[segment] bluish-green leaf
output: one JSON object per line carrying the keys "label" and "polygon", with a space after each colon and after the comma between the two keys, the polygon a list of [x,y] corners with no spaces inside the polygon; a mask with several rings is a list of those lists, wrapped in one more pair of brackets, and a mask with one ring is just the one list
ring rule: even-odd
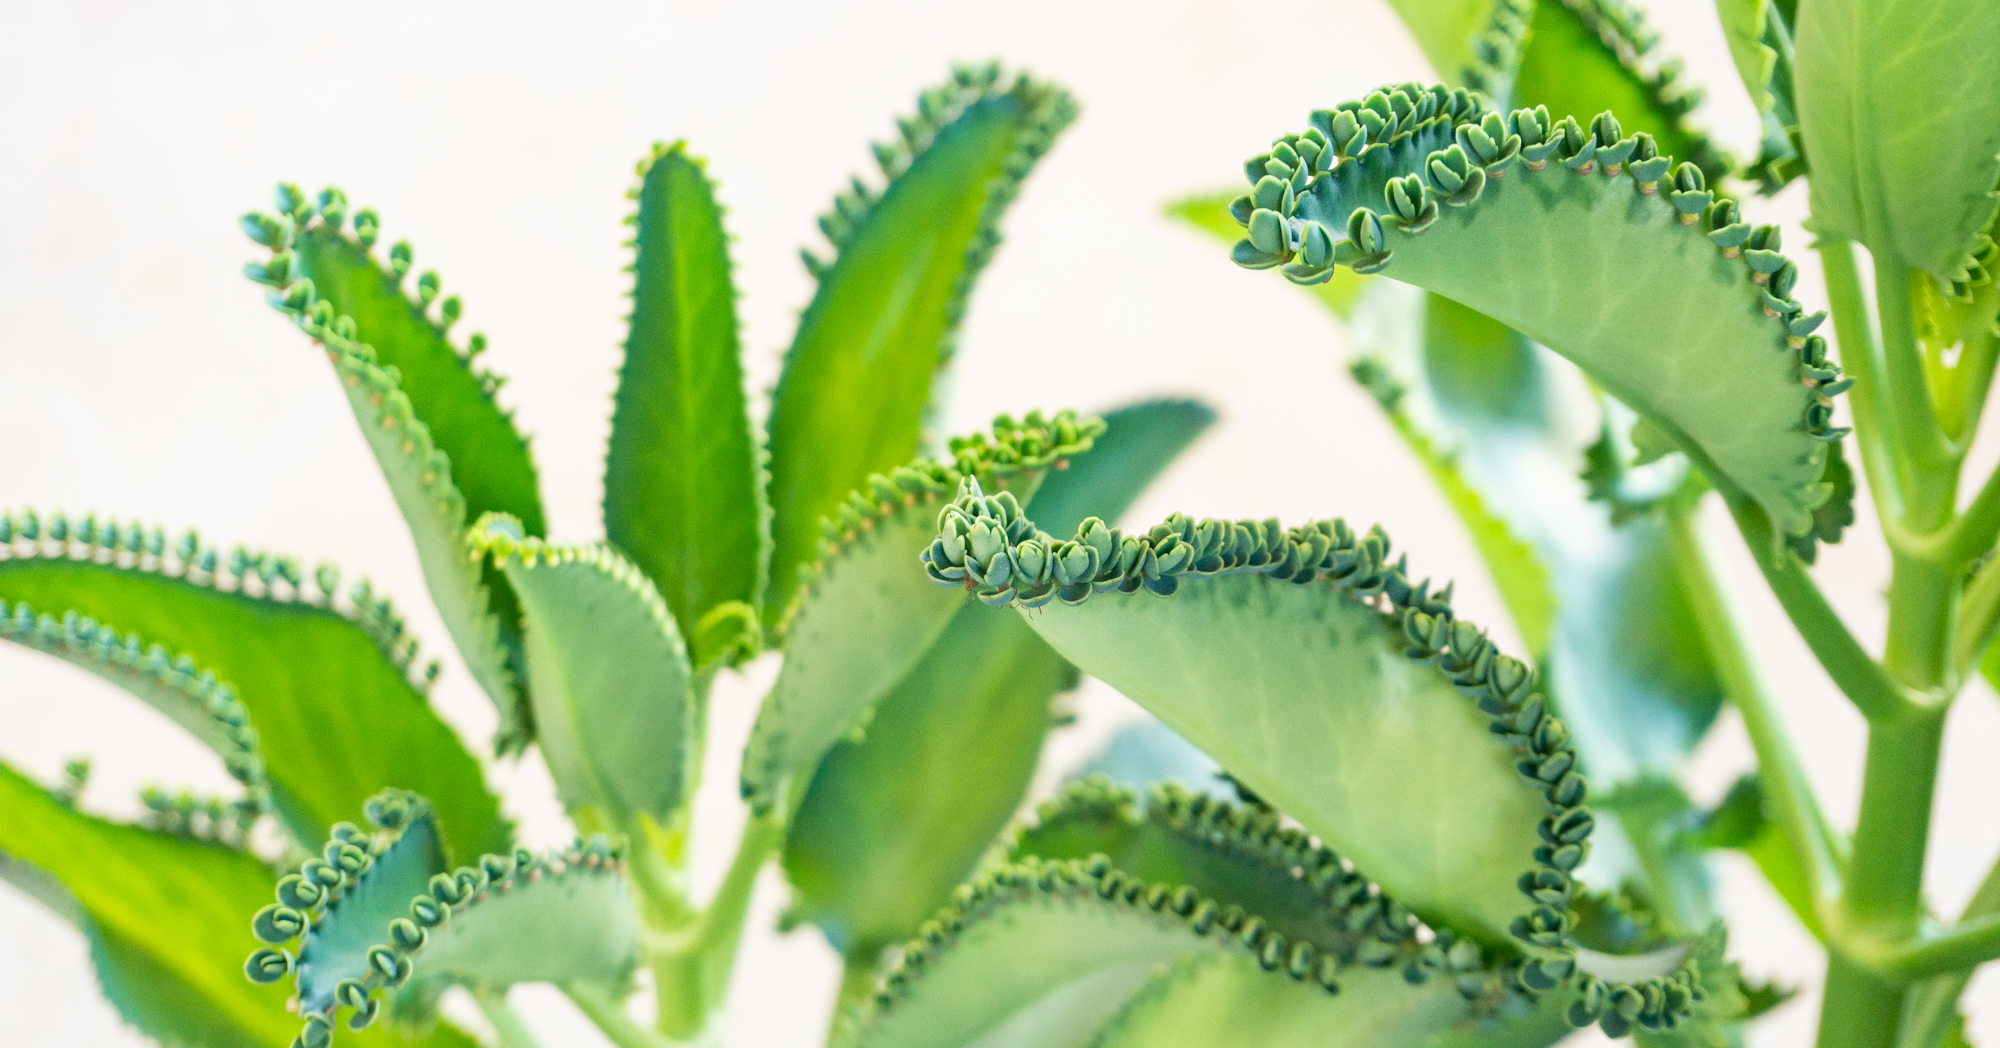
{"label": "bluish-green leaf", "polygon": [[645,574],[608,545],[560,546],[527,536],[512,518],[491,515],[473,526],[468,544],[504,570],[523,607],[528,669],[540,747],[563,801],[572,809],[597,808],[622,827],[641,814],[663,824],[686,802],[696,776],[698,704],[686,650],[666,604]]}
{"label": "bluish-green leaf", "polygon": [[[122,638],[128,633],[192,659],[235,690],[255,729],[274,803],[296,838],[316,842],[334,822],[354,817],[367,797],[389,786],[428,791],[437,806],[441,824],[454,845],[473,850],[505,848],[511,835],[479,765],[410,679],[414,640],[404,636],[400,615],[378,594],[364,593],[360,608],[319,588],[320,581],[337,582],[337,572],[312,580],[259,579],[253,564],[276,567],[276,558],[254,556],[236,570],[211,550],[193,552],[193,562],[151,554],[103,563],[80,555],[100,551],[75,540],[58,547],[43,539],[36,555],[0,559],[0,598],[57,617],[72,609]],[[67,649],[56,652],[95,670],[104,662]],[[112,679],[129,688],[134,682],[118,675]]]}
{"label": "bluish-green leaf", "polygon": [[821,222],[838,253],[830,264],[808,259],[819,282],[787,355],[772,402],[769,426],[773,550],[764,613],[767,626],[781,623],[799,584],[799,570],[817,555],[820,522],[872,474],[885,473],[916,456],[934,374],[947,359],[974,282],[998,243],[1000,219],[1030,169],[1074,114],[1074,104],[1060,88],[1024,77],[1007,82],[996,67],[958,69],[952,81],[921,96],[918,117],[904,123],[904,140],[877,148],[890,181],[880,192],[858,183]]}
{"label": "bluish-green leaf", "polygon": [[656,149],[640,167],[635,216],[632,308],[606,460],[604,516],[607,537],[653,579],[692,647],[695,665],[757,648],[755,604],[762,600],[769,539],[762,475],[745,403],[731,263],[720,207],[701,163],[678,144]]}
{"label": "bluish-green leaf", "polygon": [[[1233,190],[1185,198],[1168,206],[1167,214],[1219,239],[1227,245],[1242,238],[1242,227],[1230,217],[1229,208],[1230,202],[1241,195]],[[1311,286],[1310,291],[1339,317],[1346,318],[1358,298],[1373,278],[1349,269],[1342,269],[1334,273],[1327,281]]]}
{"label": "bluish-green leaf", "polygon": [[[288,1043],[299,1025],[284,1009],[285,989],[251,985],[243,976],[243,956],[252,944],[248,915],[270,897],[274,874],[254,856],[223,846],[104,821],[68,808],[6,766],[0,765],[0,877],[17,883],[28,878],[43,882],[35,892],[88,936],[102,989],[119,1014],[147,1035],[175,1048],[270,1048]],[[440,1048],[471,1048],[474,1042],[446,1026],[417,1041],[406,1041],[379,1029],[354,1037],[353,1045],[423,1044]],[[9,1021],[33,1026],[33,1016],[15,1015]]]}

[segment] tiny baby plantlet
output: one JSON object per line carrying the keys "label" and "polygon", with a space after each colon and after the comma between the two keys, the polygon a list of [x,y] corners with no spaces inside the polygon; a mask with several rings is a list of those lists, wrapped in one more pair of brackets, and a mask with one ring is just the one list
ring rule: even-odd
{"label": "tiny baby plantlet", "polygon": [[[841,1048],[1068,1045],[1548,1046],[1586,1025],[1651,1045],[1727,1046],[1793,989],[1749,982],[1729,959],[1708,855],[1746,853],[1829,953],[1822,1048],[1945,1048],[1966,1043],[1957,1004],[1975,968],[2000,956],[2000,871],[1955,918],[1927,907],[1920,886],[1945,713],[2000,633],[2000,474],[1961,507],[1957,487],[2000,352],[2000,79],[2000,7],[1964,0],[1719,0],[1716,11],[1764,127],[1756,158],[1739,164],[1691,124],[1698,97],[1623,0],[1393,0],[1445,84],[1398,83],[1311,115],[1245,164],[1246,187],[1173,209],[1231,241],[1234,263],[1313,289],[1349,327],[1353,375],[1469,530],[1524,647],[1507,652],[1376,526],[1183,515],[1127,531],[1117,517],[1212,418],[1190,401],[1000,417],[989,432],[936,443],[922,428],[957,325],[1014,190],[1072,113],[1058,88],[963,68],[879,152],[885,185],[857,182],[821,223],[831,243],[761,427],[743,398],[728,252],[713,186],[680,147],[654,150],[635,187],[633,310],[606,465],[605,542],[565,544],[546,536],[529,450],[453,326],[463,309],[400,243],[379,255],[377,215],[289,188],[244,226],[267,252],[249,272],[330,360],[406,517],[435,602],[469,669],[500,710],[497,755],[541,754],[581,837],[551,852],[519,847],[468,752],[425,705],[416,649],[391,602],[333,570],[126,523],[25,512],[0,519],[0,635],[99,672],[209,743],[244,789],[227,799],[153,793],[149,825],[117,825],[77,810],[87,766],[48,788],[0,768],[0,871],[86,933],[107,994],[133,1024],[169,1044],[467,1043],[438,1013],[446,990],[468,990],[509,1047],[534,1043],[503,997],[516,982],[552,982],[622,1048],[712,1040],[755,874],[775,855],[793,892],[786,923],[816,925],[846,964],[828,1044]],[[1850,834],[1836,828],[1807,784],[1699,510],[1712,496],[1727,509],[1770,591],[1870,731],[1860,813]],[[741,760],[748,826],[720,891],[703,901],[688,891],[689,815],[713,679],[765,650],[783,657]],[[1862,477],[1891,552],[1887,643],[1874,655],[1831,610],[1808,569],[1852,525]],[[1155,715],[1023,816],[1024,791],[1067,692],[1087,672]],[[1727,703],[1739,710],[1759,763],[1716,807],[1697,806],[1682,786],[1690,756]],[[1803,177],[1826,288],[1805,284],[1762,200]],[[625,1007],[646,969],[655,1003],[643,1024]]]}

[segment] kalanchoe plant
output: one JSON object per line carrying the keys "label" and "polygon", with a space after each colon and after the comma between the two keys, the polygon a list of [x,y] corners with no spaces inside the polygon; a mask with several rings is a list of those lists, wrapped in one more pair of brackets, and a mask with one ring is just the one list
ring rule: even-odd
{"label": "kalanchoe plant", "polygon": [[[1726,957],[1707,853],[1746,852],[1830,953],[1820,1044],[1925,1048],[1964,1042],[1956,1004],[1975,966],[2000,956],[2000,872],[1949,922],[1929,913],[1919,890],[1944,712],[2000,632],[2000,478],[1958,510],[1955,486],[2000,353],[2000,81],[1963,74],[2000,65],[2000,7],[1963,0],[1719,0],[1718,13],[1766,130],[1755,163],[1738,165],[1688,122],[1697,99],[1621,0],[1394,0],[1447,85],[1398,84],[1320,112],[1244,165],[1249,188],[1175,209],[1234,241],[1234,261],[1314,289],[1351,326],[1354,374],[1465,523],[1526,648],[1507,654],[1375,527],[1173,516],[1143,531],[1109,524],[1211,418],[1188,401],[1012,418],[920,457],[933,380],[1013,190],[1071,111],[1058,89],[963,69],[880,151],[887,187],[856,184],[822,223],[832,243],[760,432],[743,400],[727,247],[711,185],[678,146],[640,165],[633,314],[606,471],[605,543],[559,544],[545,535],[528,449],[450,328],[462,312],[400,244],[376,259],[377,217],[289,189],[245,227],[269,252],[250,272],[332,361],[408,520],[435,600],[467,664],[500,709],[499,754],[539,749],[583,838],[551,853],[519,849],[467,753],[429,710],[399,614],[374,591],[282,558],[86,517],[0,517],[0,630],[126,686],[211,745],[245,789],[225,800],[154,794],[152,826],[113,825],[75,810],[87,766],[47,789],[0,769],[0,871],[86,930],[108,994],[135,1024],[171,1043],[463,1042],[435,1013],[446,988],[469,987],[508,1045],[532,1043],[501,997],[513,982],[555,982],[619,1045],[662,1045],[711,1034],[755,872],[776,853],[794,892],[787,921],[816,924],[847,961],[833,1045],[1550,1045],[1581,1025],[1655,1044],[1726,1045],[1789,991],[1748,983]],[[1850,840],[1820,813],[1697,513],[1711,494],[1726,507],[1779,603],[1871,732],[1861,812]],[[721,892],[703,904],[687,893],[688,813],[712,680],[763,649],[784,657],[741,762],[749,825]],[[1878,659],[1833,614],[1807,569],[1850,526],[1862,476],[1892,551],[1888,641]],[[1157,716],[1017,820],[1033,764],[1079,672],[1099,677]],[[1693,804],[1680,778],[1724,702],[1739,709],[1760,763],[1713,811]],[[1806,177],[1842,367],[1760,197]],[[639,967],[650,967],[659,1018],[646,1029],[622,1009]],[[1873,310],[1862,294],[1860,247],[1875,265]]]}

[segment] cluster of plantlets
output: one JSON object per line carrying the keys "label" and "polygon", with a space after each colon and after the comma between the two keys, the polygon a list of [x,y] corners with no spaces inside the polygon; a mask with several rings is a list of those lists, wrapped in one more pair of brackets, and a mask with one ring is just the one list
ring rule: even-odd
{"label": "cluster of plantlets", "polygon": [[[514,983],[553,982],[620,1048],[712,1039],[756,873],[776,856],[794,892],[786,922],[816,924],[846,960],[833,1045],[1550,1045],[1580,1025],[1656,1044],[1726,1045],[1788,990],[1748,983],[1730,961],[1706,861],[1716,848],[1747,852],[1831,955],[1821,1045],[1963,1045],[1956,1003],[1976,966],[2000,955],[2000,873],[1953,923],[1929,914],[1919,891],[1944,713],[2000,633],[2000,477],[1958,511],[1955,486],[2000,353],[2000,90],[1952,72],[2000,63],[2000,9],[1963,0],[1719,0],[1718,13],[1766,128],[1756,161],[1738,166],[1688,123],[1698,98],[1621,0],[1394,1],[1447,85],[1397,84],[1322,111],[1244,164],[1249,189],[1175,208],[1233,241],[1237,265],[1277,269],[1337,310],[1360,352],[1350,367],[1471,532],[1527,650],[1508,656],[1375,528],[1172,516],[1143,532],[1115,526],[1125,507],[1212,419],[1191,401],[1000,417],[989,432],[944,441],[924,431],[957,326],[1019,184],[1074,112],[1060,89],[990,67],[958,69],[878,151],[883,185],[855,182],[820,224],[835,252],[805,259],[817,282],[761,427],[744,394],[727,239],[713,185],[681,146],[654,149],[635,186],[633,308],[606,463],[603,542],[563,543],[547,536],[530,451],[477,360],[484,338],[452,339],[465,307],[399,242],[378,259],[379,216],[287,186],[243,227],[267,252],[247,273],[330,360],[407,521],[440,617],[500,716],[495,759],[541,754],[581,838],[552,853],[520,848],[466,747],[431,711],[401,615],[364,580],[343,596],[338,570],[90,517],[0,516],[0,636],[93,670],[172,717],[223,757],[241,797],[150,794],[148,825],[118,825],[77,810],[88,766],[45,788],[0,767],[0,871],[86,932],[108,996],[132,1024],[170,1044],[469,1043],[437,1010],[447,989],[467,989],[509,1048],[535,1043],[504,997]],[[1727,506],[1774,594],[1871,732],[1861,814],[1851,837],[1833,828],[1807,786],[1696,512],[1711,493]],[[767,650],[783,656],[741,761],[748,824],[719,892],[701,901],[688,890],[690,818],[713,679]],[[1887,647],[1873,657],[1829,608],[1806,568],[1855,518],[1855,451],[1893,558]],[[1081,672],[1108,682],[1158,718],[1115,739],[1088,776],[1019,818],[1030,776]],[[1695,805],[1679,778],[1725,702],[1740,710],[1760,763],[1713,811]],[[1808,177],[1830,310],[1815,310],[1757,197]],[[650,1024],[626,1009],[646,970],[656,999]],[[1857,244],[1876,265],[1873,311],[1862,294]]]}

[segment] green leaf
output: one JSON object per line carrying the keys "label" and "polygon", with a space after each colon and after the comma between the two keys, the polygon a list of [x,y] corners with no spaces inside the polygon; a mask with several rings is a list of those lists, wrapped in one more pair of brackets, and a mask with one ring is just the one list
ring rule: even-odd
{"label": "green leaf", "polygon": [[563,801],[572,810],[597,807],[623,827],[639,814],[666,824],[691,795],[697,770],[695,739],[700,718],[689,657],[669,610],[647,575],[608,545],[560,546],[527,535],[513,518],[492,514],[475,524],[467,539],[474,553],[504,570],[523,607],[528,671],[539,744]]}
{"label": "green leaf", "polygon": [[[1191,890],[1174,897],[1163,884],[1158,907],[1150,906],[1147,885],[1102,863],[1003,865],[961,889],[952,907],[939,915],[884,974],[878,993],[836,1030],[835,1045],[868,1048],[921,1045],[933,1048],[976,1044],[984,1048],[1080,1046],[1150,979],[1156,967],[1190,955],[1220,952],[1251,953],[1220,921],[1218,908]],[[1305,976],[1317,980],[1321,969],[1315,962]],[[1128,900],[1123,890],[1129,883],[1139,895]]]}
{"label": "green leaf", "polygon": [[[354,239],[341,232],[346,198],[329,189],[317,208],[291,187],[280,186],[282,217],[245,215],[245,228],[275,252],[268,263],[247,265],[246,274],[275,288],[269,300],[326,351],[409,528],[431,597],[471,673],[499,709],[501,723],[495,746],[503,753],[518,750],[532,738],[532,724],[521,685],[519,610],[503,579],[483,571],[464,556],[462,537],[467,522],[486,512],[510,512],[539,535],[544,526],[527,445],[490,396],[501,380],[472,366],[471,359],[485,345],[478,335],[462,357],[422,304],[406,298],[398,283],[408,268],[408,244],[397,245],[386,273],[367,253],[378,227],[372,212],[357,213]],[[441,317],[456,317],[456,297],[439,306]],[[435,274],[426,274],[418,289],[435,288]]]}
{"label": "green leaf", "polygon": [[1332,995],[1263,968],[1255,959],[1238,953],[1189,957],[1155,978],[1106,1025],[1092,1048],[1173,1048],[1186,1045],[1255,1045],[1265,1048],[1542,1048],[1572,1033],[1558,996],[1552,994],[1530,1013],[1524,1003],[1514,1009],[1529,1014],[1468,1020],[1466,1003],[1446,979],[1415,988],[1391,971],[1361,968],[1342,975],[1340,992]]}
{"label": "green leaf", "polygon": [[1655,514],[1624,521],[1594,502],[1576,472],[1586,450],[1572,407],[1593,402],[1587,382],[1571,365],[1482,314],[1436,295],[1386,281],[1357,308],[1350,339],[1361,355],[1355,370],[1421,456],[1425,445],[1448,452],[1456,481],[1478,497],[1477,513],[1469,512],[1447,482],[1444,489],[1476,538],[1500,524],[1531,547],[1531,564],[1545,565],[1554,620],[1536,620],[1536,591],[1517,598],[1523,568],[1508,545],[1478,544],[1528,643],[1547,667],[1546,687],[1575,739],[1580,758],[1596,786],[1609,787],[1648,775],[1675,776],[1720,710],[1723,692],[1671,555],[1666,523]]}
{"label": "green leaf", "polygon": [[1800,860],[1779,827],[1764,812],[1761,780],[1753,773],[1738,780],[1715,810],[1706,816],[1694,839],[1701,847],[1737,849],[1748,855],[1814,938],[1826,940]]}
{"label": "green leaf", "polygon": [[[344,1011],[349,1030],[366,1029],[382,1014],[381,990],[398,990],[398,1017],[424,1019],[443,985],[457,983],[498,990],[517,982],[618,982],[630,975],[638,952],[637,924],[623,876],[623,855],[600,838],[541,855],[525,850],[483,856],[451,872],[427,802],[405,791],[391,791],[369,801],[368,814],[379,830],[370,834],[350,824],[337,825],[321,859],[312,859],[277,884],[277,903],[257,912],[251,927],[266,944],[245,965],[253,981],[276,982],[288,968],[296,971],[298,1012],[304,1018],[306,1043],[324,1043]],[[295,964],[279,949],[295,938],[301,940]],[[420,1001],[413,1017],[405,999]]]}
{"label": "green leaf", "polygon": [[[940,517],[940,539],[926,552],[927,572],[947,585],[968,585],[986,603],[1014,602],[1038,633],[1079,668],[1117,688],[1216,759],[1233,777],[1343,854],[1424,919],[1499,943],[1516,931],[1532,936],[1521,872],[1567,884],[1567,874],[1548,864],[1581,860],[1580,848],[1554,855],[1590,827],[1565,730],[1545,714],[1526,665],[1498,654],[1478,629],[1450,617],[1448,597],[1411,584],[1379,529],[1362,538],[1336,520],[1284,531],[1274,522],[1191,521],[1177,515],[1145,535],[1126,536],[1088,520],[1073,542],[998,534],[995,503],[971,488]],[[1004,563],[1023,565],[1018,576],[995,569]],[[1523,785],[1522,771],[1534,773],[1539,789]],[[1387,609],[1362,599],[1387,594]]]}
{"label": "green leaf", "polygon": [[1050,704],[1055,694],[1075,687],[1078,674],[1023,622],[979,608],[964,608],[918,663],[879,704],[861,742],[841,742],[822,761],[788,834],[782,862],[795,891],[792,918],[816,922],[853,963],[871,964],[882,948],[903,939],[949,900],[951,889],[966,879],[998,830],[1018,809],[1051,723]]}
{"label": "green leaf", "polygon": [[[81,540],[79,527],[66,526],[69,538],[11,546],[13,555],[0,561],[0,597],[15,602],[15,622],[24,603],[54,616],[70,611],[97,622],[97,641],[84,649],[66,640],[52,652],[111,678],[185,724],[189,722],[147,690],[160,674],[134,674],[132,635],[175,653],[186,653],[234,691],[255,732],[275,806],[297,840],[317,841],[334,822],[353,817],[367,797],[389,786],[429,791],[450,840],[471,850],[506,848],[511,833],[476,761],[409,678],[415,647],[393,605],[362,582],[347,601],[337,601],[338,572],[326,565],[308,581],[289,559],[238,550],[225,558],[198,544],[192,532],[170,551],[160,542],[126,541],[109,550]],[[118,658],[104,658],[104,641],[123,640]],[[18,535],[28,514],[8,521]],[[121,533],[128,539],[140,533],[135,524]]]}
{"label": "green leaf", "polygon": [[1805,151],[1812,165],[1810,225],[1816,232],[1862,242],[1876,258],[1923,270],[1945,285],[1962,284],[2000,205],[2000,79],[1968,73],[2000,68],[2000,5],[1942,0],[1822,0],[1805,6],[1796,24],[1797,100]]}
{"label": "green leaf", "polygon": [[1106,426],[1097,418],[1079,420],[1067,411],[1047,420],[1036,411],[1018,422],[1005,415],[996,420],[990,441],[984,434],[952,441],[952,464],[921,459],[886,476],[876,474],[826,522],[821,557],[785,628],[785,663],[754,725],[743,764],[743,793],[762,811],[797,802],[789,792],[806,787],[818,763],[843,735],[865,728],[870,712],[945,630],[965,600],[925,582],[915,558],[935,534],[935,512],[963,478],[976,475],[1027,499],[1060,462],[1088,450]]}
{"label": "green leaf", "polygon": [[889,183],[879,193],[857,181],[820,223],[838,253],[831,264],[806,256],[819,284],[788,351],[773,399],[769,423],[773,549],[764,612],[767,627],[782,622],[800,580],[799,571],[816,557],[820,522],[872,474],[888,471],[915,456],[934,374],[950,355],[950,343],[975,281],[999,241],[999,220],[1033,165],[1075,114],[1075,106],[1063,90],[1022,76],[1007,84],[996,66],[957,69],[951,82],[922,94],[917,118],[902,122],[903,141],[876,147]]}
{"label": "green leaf", "polygon": [[[1186,198],[1168,206],[1167,214],[1217,238],[1226,243],[1233,243],[1241,237],[1241,228],[1229,215],[1229,204],[1241,194],[1225,191]],[[1373,278],[1349,269],[1337,271],[1327,281],[1311,286],[1310,291],[1338,316],[1345,319],[1356,301]]]}
{"label": "green leaf", "polygon": [[731,265],[720,206],[701,162],[677,144],[656,148],[640,166],[636,199],[632,309],[606,461],[604,515],[607,538],[651,576],[692,645],[695,665],[757,648],[755,604],[762,599],[768,549],[768,512],[744,392]]}
{"label": "green leaf", "polygon": [[1730,166],[1703,134],[1689,127],[1685,117],[1701,102],[1701,89],[1679,82],[1677,61],[1668,61],[1649,74],[1642,65],[1658,36],[1645,26],[1643,16],[1623,0],[1546,0],[1537,4],[1511,95],[1503,103],[1523,107],[1545,106],[1555,118],[1572,117],[1585,124],[1600,111],[1617,112],[1627,131],[1651,133],[1660,153],[1695,163],[1710,180],[1719,180]]}
{"label": "green leaf", "polygon": [[1314,116],[1315,126],[1274,146],[1299,160],[1284,180],[1265,175],[1258,198],[1287,212],[1259,208],[1248,218],[1255,237],[1238,245],[1237,260],[1250,266],[1286,265],[1289,278],[1307,283],[1331,272],[1335,259],[1433,291],[1485,314],[1562,354],[1675,441],[1719,487],[1753,497],[1785,535],[1803,533],[1830,490],[1819,483],[1833,408],[1817,388],[1838,370],[1824,361],[1825,342],[1809,334],[1820,322],[1788,297],[1798,269],[1777,253],[1777,229],[1743,225],[1732,202],[1715,202],[1699,170],[1652,153],[1649,135],[1625,136],[1613,116],[1600,114],[1589,131],[1539,110],[1486,114],[1477,99],[1437,87],[1424,91],[1394,88],[1408,114],[1361,156],[1341,153],[1358,141],[1356,112],[1394,111],[1385,93]]}
{"label": "green leaf", "polygon": [[[250,985],[243,977],[242,953],[250,941],[244,916],[270,895],[273,873],[256,857],[224,846],[105,821],[74,811],[4,765],[0,769],[0,872],[0,879],[32,884],[30,892],[77,925],[88,939],[102,990],[126,1021],[166,1045],[214,1048],[266,1048],[287,1043],[298,1025],[285,1011],[283,989]],[[436,1048],[471,1048],[474,1042],[446,1026],[418,1042]],[[378,1030],[355,1039],[356,1045],[412,1044]]]}
{"label": "green leaf", "polygon": [[[1022,621],[965,607],[913,668],[878,705],[860,742],[841,742],[822,760],[788,833],[783,863],[795,889],[793,918],[815,921],[850,958],[867,962],[948,901],[951,889],[965,880],[1002,825],[1018,810],[1051,723],[1051,701],[1076,685],[1077,673]],[[1090,448],[1044,478],[1029,504],[1038,517],[1073,527],[1087,515],[1119,516],[1153,478],[1214,420],[1214,412],[1195,401],[1153,401],[1111,411]]]}
{"label": "green leaf", "polygon": [[1505,99],[1535,5],[1535,0],[1389,0],[1441,79],[1461,81],[1494,97]]}

